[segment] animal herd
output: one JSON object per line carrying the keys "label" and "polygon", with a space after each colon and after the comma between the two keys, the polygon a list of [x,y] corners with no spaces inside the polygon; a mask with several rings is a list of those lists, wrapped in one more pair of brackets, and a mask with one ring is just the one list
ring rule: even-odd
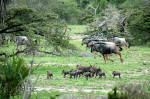
{"label": "animal herd", "polygon": [[104,60],[106,64],[106,60],[109,60],[114,61],[109,58],[108,59],[108,55],[115,54],[119,55],[121,63],[122,62],[123,62],[122,56],[121,52],[123,48],[121,47],[129,48],[130,46],[130,44],[125,40],[127,39],[123,38],[116,37],[106,40],[108,39],[100,39],[91,37],[91,38],[89,37],[85,37],[87,38],[83,38],[82,41],[81,45],[84,45],[85,43],[86,47],[87,48],[91,48],[91,53],[95,53],[96,52],[101,53],[104,59]]}
{"label": "animal herd", "polygon": [[[61,74],[62,74],[65,79],[68,74],[70,79],[72,78],[76,78],[75,79],[82,77],[80,76],[84,76],[86,79],[87,80],[90,78],[95,77],[96,78],[98,76],[100,78],[104,77],[105,79],[106,77],[105,71],[104,73],[101,68],[93,65],[87,66],[78,65],[77,64],[76,69],[66,70],[62,70]],[[121,73],[116,71],[112,71],[112,75],[114,79],[115,76],[119,76],[117,77],[121,78]],[[49,71],[47,71],[47,79],[52,78],[53,77],[53,73]]]}

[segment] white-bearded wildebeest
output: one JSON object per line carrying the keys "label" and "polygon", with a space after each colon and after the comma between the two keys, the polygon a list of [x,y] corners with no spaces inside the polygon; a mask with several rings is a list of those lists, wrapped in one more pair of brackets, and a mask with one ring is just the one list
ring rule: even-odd
{"label": "white-bearded wildebeest", "polygon": [[115,43],[116,44],[121,47],[129,48],[130,46],[130,45],[125,38],[113,37],[115,38],[111,38],[110,41]]}
{"label": "white-bearded wildebeest", "polygon": [[108,56],[106,55],[110,54],[115,53],[113,54],[118,54],[120,57],[120,61],[123,62],[123,60],[120,52],[121,48],[119,50],[119,48],[115,43],[111,42],[103,42],[99,43],[96,43],[92,45],[91,43],[91,52],[95,52],[93,51],[100,52],[102,54],[105,62],[106,64],[106,59],[108,59]]}
{"label": "white-bearded wildebeest", "polygon": [[[31,46],[31,42],[29,40],[26,36],[16,36],[16,41],[17,49],[18,51],[18,47],[22,45],[25,45],[27,47]],[[33,40],[32,41],[36,44],[37,44],[37,40],[35,39]]]}

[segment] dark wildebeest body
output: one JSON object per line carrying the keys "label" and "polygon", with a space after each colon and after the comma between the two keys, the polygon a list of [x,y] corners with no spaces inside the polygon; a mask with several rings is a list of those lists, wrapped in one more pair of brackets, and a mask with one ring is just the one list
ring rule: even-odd
{"label": "dark wildebeest body", "polygon": [[47,79],[54,77],[53,76],[53,74],[49,71],[47,71]]}
{"label": "dark wildebeest body", "polygon": [[99,72],[98,74],[99,78],[104,77],[106,78],[106,76],[104,72]]}
{"label": "dark wildebeest body", "polygon": [[69,75],[70,73],[70,71],[64,70],[62,70],[62,74],[64,74],[64,79],[68,73]]}
{"label": "dark wildebeest body", "polygon": [[114,79],[115,76],[119,76],[117,77],[121,78],[121,76],[120,72],[113,71],[112,74]]}
{"label": "dark wildebeest body", "polygon": [[107,40],[104,39],[92,38],[93,37],[89,38],[91,37],[85,37],[87,38],[83,38],[82,41],[81,45],[85,44],[86,45],[86,49],[91,46],[89,45],[91,41],[92,42],[96,43],[100,42],[103,42]]}
{"label": "dark wildebeest body", "polygon": [[100,52],[102,54],[106,64],[106,58],[108,58],[107,55],[110,54],[115,53],[113,54],[117,54],[121,57],[120,58],[121,63],[123,61],[121,55],[121,54],[118,47],[117,47],[115,43],[111,42],[101,42],[103,43],[98,43],[91,45],[91,52],[96,51],[96,52]]}
{"label": "dark wildebeest body", "polygon": [[95,74],[96,74],[95,78],[97,76],[100,71],[101,73],[101,71],[100,67],[92,66],[91,69],[92,76],[93,78]]}
{"label": "dark wildebeest body", "polygon": [[70,74],[70,78],[73,78],[71,77],[77,78],[77,72],[75,71],[70,71],[69,74]]}
{"label": "dark wildebeest body", "polygon": [[77,77],[81,78],[80,77],[82,74],[83,76],[83,71],[81,70],[76,70],[77,74]]}
{"label": "dark wildebeest body", "polygon": [[91,66],[85,66],[77,65],[77,70],[82,70],[83,74],[85,72],[90,72],[91,70]]}
{"label": "dark wildebeest body", "polygon": [[91,72],[86,72],[83,74],[85,77],[87,81],[89,77],[93,77],[91,76]]}
{"label": "dark wildebeest body", "polygon": [[128,41],[124,38],[114,37],[115,38],[111,38],[110,41],[115,43],[116,44],[120,47],[124,47],[129,48],[130,46],[130,44],[126,42]]}

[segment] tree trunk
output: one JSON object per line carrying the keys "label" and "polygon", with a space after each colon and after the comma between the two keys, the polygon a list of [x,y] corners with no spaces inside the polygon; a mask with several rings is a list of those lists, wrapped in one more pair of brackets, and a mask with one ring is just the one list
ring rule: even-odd
{"label": "tree trunk", "polygon": [[4,19],[6,15],[6,0],[0,0],[0,24],[3,23],[4,23],[4,20],[6,19]]}

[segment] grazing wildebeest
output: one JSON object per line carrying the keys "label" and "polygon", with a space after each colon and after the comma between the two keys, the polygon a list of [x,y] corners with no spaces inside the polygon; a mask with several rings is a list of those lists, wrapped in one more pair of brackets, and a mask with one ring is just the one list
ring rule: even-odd
{"label": "grazing wildebeest", "polygon": [[[16,41],[17,49],[18,51],[18,47],[21,45],[26,45],[26,47],[29,47],[34,44],[35,45],[37,45],[37,39],[32,39],[30,42],[26,36],[16,36]],[[32,44],[32,42],[33,42],[33,43]]]}
{"label": "grazing wildebeest", "polygon": [[83,71],[81,70],[76,70],[77,74],[77,77],[81,78],[80,77],[82,74],[83,76]]}
{"label": "grazing wildebeest", "polygon": [[86,78],[87,81],[89,77],[93,77],[91,76],[91,72],[86,72],[83,74]]}
{"label": "grazing wildebeest", "polygon": [[16,36],[16,40],[17,48],[18,51],[18,47],[21,45],[26,45],[26,47],[30,46],[30,44],[28,38],[25,36]]}
{"label": "grazing wildebeest", "polygon": [[[91,52],[95,52],[93,51],[100,52],[102,54],[105,62],[106,64],[106,59],[108,59],[108,56],[106,55],[110,54],[115,53],[113,54],[118,54],[120,57],[120,61],[123,62],[123,60],[120,52],[119,49],[115,43],[111,42],[100,42],[102,43],[98,43],[91,45]],[[110,58],[110,60],[111,60],[111,59]]]}
{"label": "grazing wildebeest", "polygon": [[91,70],[91,66],[85,66],[77,65],[76,68],[78,70],[82,70],[83,74],[85,72],[90,72]]}
{"label": "grazing wildebeest", "polygon": [[103,41],[108,41],[105,39],[101,39],[93,37],[86,37],[82,39],[82,41],[81,45],[83,46],[85,43],[86,47],[86,49],[91,46],[89,44],[92,40],[95,44],[96,43]]}
{"label": "grazing wildebeest", "polygon": [[117,77],[121,78],[121,76],[120,72],[113,71],[112,74],[114,79],[115,76],[119,76]]}
{"label": "grazing wildebeest", "polygon": [[129,48],[130,47],[129,42],[128,44],[125,38],[113,37],[115,38],[111,38],[110,41],[115,43],[116,44],[121,47]]}
{"label": "grazing wildebeest", "polygon": [[73,70],[69,72],[70,76],[71,79],[73,75],[74,78],[77,78],[78,74],[77,74],[76,70]]}
{"label": "grazing wildebeest", "polygon": [[47,71],[47,79],[54,77],[53,76],[53,74],[49,71]]}
{"label": "grazing wildebeest", "polygon": [[70,73],[70,71],[64,70],[62,70],[62,74],[64,74],[64,77],[65,79],[66,75]]}
{"label": "grazing wildebeest", "polygon": [[97,67],[93,65],[92,67],[91,65],[91,70],[92,76],[93,78],[95,74],[96,74],[95,78],[98,74],[98,73],[102,71],[100,68],[101,67]]}
{"label": "grazing wildebeest", "polygon": [[106,76],[104,72],[100,72],[98,73],[99,77],[100,78],[104,76],[106,79]]}

